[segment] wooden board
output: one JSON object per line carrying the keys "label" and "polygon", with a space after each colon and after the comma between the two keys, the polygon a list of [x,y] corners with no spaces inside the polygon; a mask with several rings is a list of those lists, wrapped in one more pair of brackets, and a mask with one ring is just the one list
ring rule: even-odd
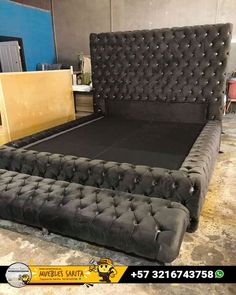
{"label": "wooden board", "polygon": [[18,73],[4,73],[0,74],[0,109],[2,120],[2,128],[6,134],[7,141],[17,139],[75,119],[74,103],[73,98],[71,75],[70,70],[63,70],[59,71],[28,72]]}
{"label": "wooden board", "polygon": [[76,95],[77,112],[88,112],[92,113],[94,111],[93,108],[93,97],[92,95],[84,94],[84,95],[80,93],[81,94],[75,94],[77,93],[73,94]]}
{"label": "wooden board", "polygon": [[6,132],[5,134],[4,130],[2,126],[0,126],[0,145],[4,144],[4,142],[5,144],[7,140],[6,137]]}

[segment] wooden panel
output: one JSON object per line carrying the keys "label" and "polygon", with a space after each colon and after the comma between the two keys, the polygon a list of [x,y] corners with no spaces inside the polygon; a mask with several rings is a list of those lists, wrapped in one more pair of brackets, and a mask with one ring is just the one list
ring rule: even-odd
{"label": "wooden panel", "polygon": [[76,95],[76,100],[77,108],[76,108],[78,112],[86,112],[93,113],[93,96],[91,95],[85,94],[81,94],[83,93],[77,94],[76,93],[73,95]]}
{"label": "wooden panel", "polygon": [[50,0],[11,0],[11,1],[20,3],[21,4],[29,5],[30,6],[39,8],[47,10],[51,10],[51,5]]}
{"label": "wooden panel", "polygon": [[[10,141],[10,139],[9,135],[7,122],[6,117],[6,113],[4,99],[2,85],[1,78],[0,80],[0,108],[1,120],[0,137],[0,145],[1,145],[9,141]],[[1,73],[0,75],[2,75]]]}
{"label": "wooden panel", "polygon": [[8,141],[7,134],[4,130],[2,126],[0,126],[0,145],[1,145],[7,142]]}
{"label": "wooden panel", "polygon": [[75,119],[74,105],[72,89],[71,74],[69,70],[63,71],[28,72],[20,73],[6,73],[0,74],[0,81],[1,85],[0,90],[0,107],[2,118],[2,124],[3,128],[8,134],[8,139],[12,140],[26,136],[34,133]]}

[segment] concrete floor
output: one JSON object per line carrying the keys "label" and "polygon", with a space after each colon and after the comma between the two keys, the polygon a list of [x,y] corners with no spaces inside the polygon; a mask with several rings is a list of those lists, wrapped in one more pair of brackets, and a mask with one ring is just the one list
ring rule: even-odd
{"label": "concrete floor", "polygon": [[[222,142],[221,149],[224,153],[220,154],[209,189],[204,206],[201,217],[199,229],[193,234],[186,233],[181,249],[179,257],[174,261],[173,265],[214,265],[220,264],[231,265],[236,265],[236,254],[235,247],[236,243],[235,226],[236,201],[235,197],[236,193],[236,114],[230,114],[225,117],[223,124],[225,133],[222,137]],[[126,255],[122,253],[55,235],[43,236],[41,231],[24,226],[5,221],[0,221],[0,264],[5,266],[17,261],[29,264],[88,264],[91,258],[110,257],[117,264],[137,265],[146,264],[155,264],[155,263],[139,258]],[[147,294],[166,295],[188,294],[195,295],[206,294],[210,295],[217,294],[236,294],[236,288],[232,285],[188,284],[184,285],[176,284],[170,284],[158,285],[152,284],[140,285],[136,284],[116,285],[97,285],[87,288],[86,286],[70,287],[31,287],[20,289],[15,289],[3,283],[0,287],[0,295],[17,294],[41,294],[45,295],[64,294],[100,294],[104,295],[107,294],[134,293],[137,295]]]}

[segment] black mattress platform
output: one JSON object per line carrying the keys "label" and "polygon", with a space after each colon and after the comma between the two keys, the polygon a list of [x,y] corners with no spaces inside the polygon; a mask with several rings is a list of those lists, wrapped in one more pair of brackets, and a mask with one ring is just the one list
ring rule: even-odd
{"label": "black mattress platform", "polygon": [[37,177],[15,172],[0,169],[0,218],[13,221],[40,228],[44,228],[53,232],[107,246],[130,253],[153,259],[162,262],[172,262],[178,255],[183,237],[189,222],[189,215],[188,211],[185,207],[178,203],[156,198],[148,198],[143,196],[79,185],[77,184]]}
{"label": "black mattress platform", "polygon": [[70,130],[57,133],[42,140],[31,144],[26,148],[39,151],[84,157],[92,159],[99,159],[107,161],[113,161],[138,165],[142,165],[172,169],[179,169],[200,133],[204,124],[156,122],[137,120],[130,120],[112,117],[103,117],[74,128]]}

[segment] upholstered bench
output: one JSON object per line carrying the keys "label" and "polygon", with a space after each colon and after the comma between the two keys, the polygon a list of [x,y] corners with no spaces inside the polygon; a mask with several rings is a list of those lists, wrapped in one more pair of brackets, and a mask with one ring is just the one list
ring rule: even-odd
{"label": "upholstered bench", "polygon": [[177,257],[183,237],[189,222],[189,212],[185,207],[178,203],[162,199],[115,191],[76,184],[63,181],[58,181],[0,169],[0,218],[13,221],[40,228],[45,228],[52,232],[64,235],[131,253],[162,262],[170,262]]}

